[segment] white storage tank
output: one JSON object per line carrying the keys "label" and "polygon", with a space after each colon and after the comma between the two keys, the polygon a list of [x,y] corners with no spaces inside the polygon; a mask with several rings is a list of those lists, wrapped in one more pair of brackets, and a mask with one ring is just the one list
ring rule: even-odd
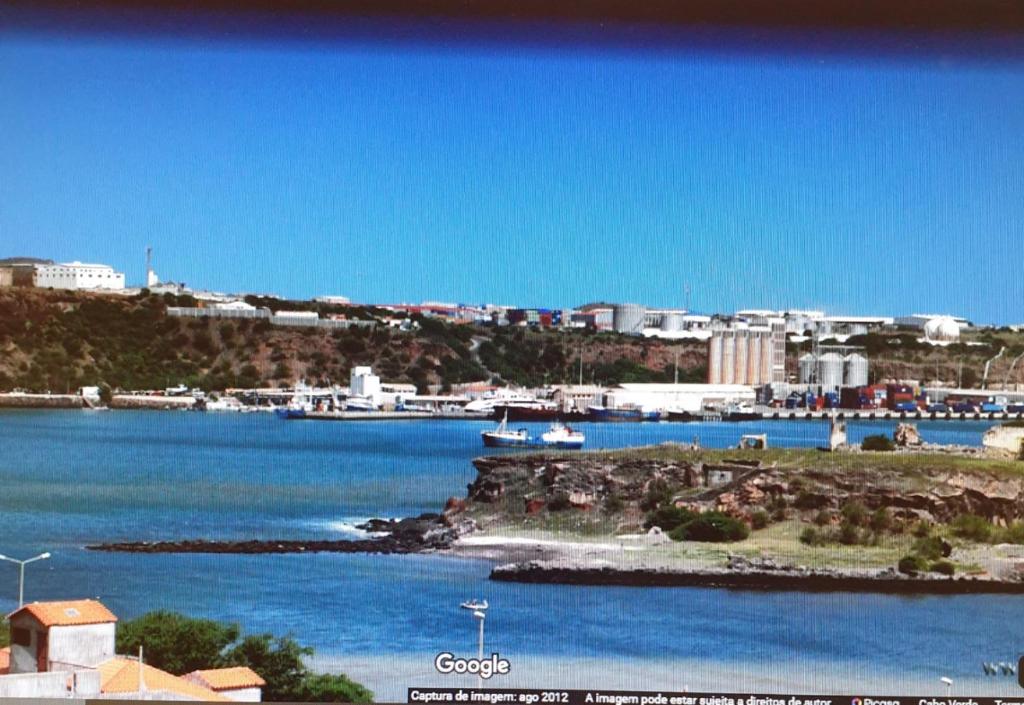
{"label": "white storage tank", "polygon": [[798,359],[798,368],[799,372],[798,376],[800,384],[810,384],[814,381],[816,364],[816,357],[811,353],[806,353]]}
{"label": "white storage tank", "polygon": [[856,353],[851,353],[845,357],[845,386],[850,387],[856,387],[867,386],[868,382],[868,361],[866,357]]}
{"label": "white storage tank", "polygon": [[678,332],[683,330],[684,326],[684,321],[683,316],[680,312],[670,311],[664,313],[661,318],[660,327],[661,331],[666,332]]}
{"label": "white storage tank", "polygon": [[819,357],[817,362],[818,382],[824,390],[831,390],[840,388],[843,384],[844,378],[844,362],[843,357],[836,353],[829,352],[824,354]]}
{"label": "white storage tank", "polygon": [[646,313],[646,307],[639,304],[616,304],[613,308],[613,329],[619,333],[634,335],[642,335],[644,326]]}

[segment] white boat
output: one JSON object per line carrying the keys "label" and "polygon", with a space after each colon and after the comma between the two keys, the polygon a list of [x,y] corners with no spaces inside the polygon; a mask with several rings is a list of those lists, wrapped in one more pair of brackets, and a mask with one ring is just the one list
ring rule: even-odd
{"label": "white boat", "polygon": [[548,432],[542,434],[541,439],[543,445],[552,446],[565,449],[581,449],[585,441],[585,436],[582,432],[576,431],[570,427],[558,422],[552,424]]}
{"label": "white boat", "polygon": [[508,389],[498,389],[470,402],[464,407],[465,411],[473,413],[493,413],[496,407],[514,405],[540,405],[544,403],[532,395]]}
{"label": "white boat", "polygon": [[508,426],[507,412],[496,429],[481,432],[483,442],[486,447],[552,447],[562,449],[581,449],[585,441],[584,434],[558,422],[552,424],[547,432],[538,437],[530,436],[526,428],[511,430]]}
{"label": "white boat", "polygon": [[496,429],[489,431],[482,431],[481,435],[483,442],[486,447],[521,447],[529,445],[530,437],[527,430],[523,428],[516,430],[509,430],[508,425],[507,412]]}
{"label": "white boat", "polygon": [[354,397],[348,397],[345,401],[345,411],[376,411],[380,408],[370,398],[366,397],[352,396]]}
{"label": "white boat", "polygon": [[299,419],[304,418],[306,414],[315,410],[310,387],[303,382],[300,382],[296,384],[293,396],[286,406],[276,408],[275,413],[278,417],[288,419]]}
{"label": "white boat", "polygon": [[241,412],[246,409],[245,405],[235,397],[230,396],[226,396],[216,399],[210,399],[206,400],[203,407],[206,411],[215,412],[227,411],[234,412]]}

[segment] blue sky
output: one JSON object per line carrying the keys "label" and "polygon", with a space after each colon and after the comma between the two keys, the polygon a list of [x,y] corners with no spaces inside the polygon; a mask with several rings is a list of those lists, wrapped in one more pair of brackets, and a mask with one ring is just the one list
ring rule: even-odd
{"label": "blue sky", "polygon": [[410,42],[386,28],[307,41],[291,37],[98,33],[11,26],[0,36],[0,254],[109,262],[141,282],[146,244],[153,246],[160,276],[218,290],[273,292],[298,298],[331,293],[374,302],[433,300],[563,306],[604,299],[681,306],[688,283],[693,309],[727,311],[745,307],[816,307],[847,314],[947,312],[995,323],[1024,323],[1024,61],[1015,52],[993,51],[984,39],[931,40],[929,52],[915,52],[913,38],[899,37],[881,43],[815,34],[813,52],[763,47],[735,33],[646,42],[643,27],[631,30],[625,42],[559,41],[557,30],[538,43],[483,34],[477,41],[447,41],[443,30]]}

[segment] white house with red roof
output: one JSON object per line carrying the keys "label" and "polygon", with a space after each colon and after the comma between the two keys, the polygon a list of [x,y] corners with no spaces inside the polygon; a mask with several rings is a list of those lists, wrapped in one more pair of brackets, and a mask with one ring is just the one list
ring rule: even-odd
{"label": "white house with red roof", "polygon": [[265,681],[248,667],[202,670],[180,677],[141,662],[137,656],[116,656],[115,643],[117,617],[99,602],[92,599],[54,602],[36,602],[24,606],[9,615],[11,646],[0,651],[0,699],[17,697],[161,700],[217,702],[260,702]]}
{"label": "white house with red roof", "polygon": [[9,670],[11,674],[44,672],[92,668],[115,655],[115,632],[117,617],[96,600],[76,600],[59,602],[29,603],[9,615],[11,634],[11,653]]}

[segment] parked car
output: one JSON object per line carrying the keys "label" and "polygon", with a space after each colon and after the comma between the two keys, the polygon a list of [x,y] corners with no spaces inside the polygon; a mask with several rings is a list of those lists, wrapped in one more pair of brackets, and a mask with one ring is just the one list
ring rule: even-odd
{"label": "parked car", "polygon": [[1024,413],[1024,403],[1014,403],[1007,406],[1007,411],[1010,413]]}
{"label": "parked car", "polygon": [[970,402],[963,401],[955,403],[952,407],[952,410],[957,413],[977,413],[977,408]]}
{"label": "parked car", "polygon": [[1005,408],[1005,407],[999,404],[991,402],[986,402],[981,405],[981,411],[985,413],[1003,413]]}
{"label": "parked car", "polygon": [[894,408],[895,411],[904,412],[915,412],[919,410],[915,402],[911,401],[900,401],[895,403]]}
{"label": "parked car", "polygon": [[927,406],[927,411],[931,413],[939,413],[943,414],[949,412],[949,407],[944,403],[938,402],[940,403],[932,403]]}

